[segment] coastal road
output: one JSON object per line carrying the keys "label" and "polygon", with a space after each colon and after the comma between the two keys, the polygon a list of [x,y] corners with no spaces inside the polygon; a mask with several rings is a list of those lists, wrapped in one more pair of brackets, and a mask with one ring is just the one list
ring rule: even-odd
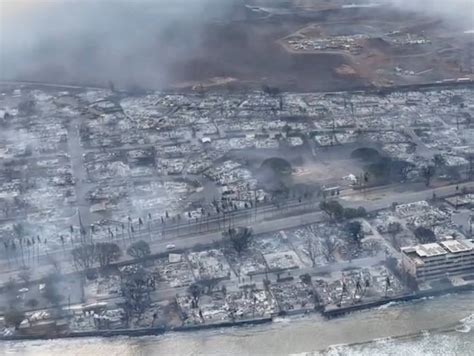
{"label": "coastal road", "polygon": [[52,83],[48,83],[29,81],[16,81],[4,80],[0,80],[0,85],[13,85],[17,86],[20,85],[41,87],[57,89],[61,89],[82,90],[86,89],[93,90],[104,90],[104,88],[98,87],[89,86],[73,85],[62,84]]}
{"label": "coastal road", "polygon": [[[372,212],[382,209],[390,208],[394,202],[401,203],[408,203],[423,200],[431,199],[434,192],[438,198],[450,196],[456,193],[456,185],[452,185],[417,191],[412,191],[398,192],[390,190],[381,192],[377,191],[372,191],[355,195],[349,195],[341,197],[340,201],[346,207],[353,207],[364,206],[368,212]],[[167,246],[171,243],[175,245],[175,249],[179,250],[191,248],[199,244],[203,245],[212,243],[223,239],[221,231],[206,233],[195,233],[190,235],[178,237],[169,234],[163,238],[150,240],[149,242],[153,254],[161,253],[168,251]],[[323,221],[328,218],[320,211],[315,211],[298,215],[260,221],[249,224],[253,229],[255,234],[267,233],[292,228],[317,222]],[[62,264],[62,271],[66,273],[74,271],[71,261],[70,253],[67,251],[61,251],[40,257],[40,264],[34,267],[34,279],[43,277],[51,272],[50,258],[53,258]],[[2,281],[7,281],[9,277],[15,277],[18,273],[18,266],[15,270],[10,268],[4,263],[0,265],[0,273]],[[474,182],[458,184],[459,190],[465,189],[474,189]],[[126,254],[120,260],[120,262],[131,260]],[[122,241],[123,248],[132,241],[130,241]],[[236,219],[235,223],[236,227],[240,223]]]}

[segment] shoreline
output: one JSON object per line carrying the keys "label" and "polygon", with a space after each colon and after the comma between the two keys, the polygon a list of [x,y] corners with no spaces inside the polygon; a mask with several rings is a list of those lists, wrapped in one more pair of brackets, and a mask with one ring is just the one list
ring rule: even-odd
{"label": "shoreline", "polygon": [[[470,285],[460,286],[447,289],[426,292],[422,292],[375,301],[358,305],[354,305],[340,308],[328,311],[317,309],[311,311],[305,310],[294,311],[290,313],[282,313],[272,316],[253,319],[249,319],[209,324],[183,326],[171,328],[161,327],[134,329],[100,330],[71,332],[52,336],[50,335],[24,335],[4,336],[0,337],[0,341],[26,341],[43,340],[68,339],[94,337],[99,338],[108,338],[120,336],[132,337],[151,336],[163,335],[170,332],[188,333],[197,331],[236,327],[260,325],[273,323],[276,317],[292,316],[319,313],[327,320],[343,316],[358,311],[368,310],[394,302],[404,302],[417,300],[430,297],[437,297],[453,293],[457,294],[474,291],[474,285]],[[429,331],[447,332],[451,331],[455,331],[459,323],[455,323],[447,326],[430,329]],[[350,346],[369,343],[377,340],[374,340],[351,344],[343,345]],[[425,331],[420,331],[407,336],[422,336]],[[396,339],[402,338],[406,335],[392,337]]]}
{"label": "shoreline", "polygon": [[436,297],[451,293],[460,293],[472,291],[474,290],[474,284],[467,284],[467,285],[452,287],[447,289],[439,290],[423,291],[399,296],[395,296],[390,298],[378,300],[366,303],[349,306],[342,308],[333,309],[327,310],[322,310],[322,315],[327,318],[331,318],[341,316],[352,312],[357,311],[365,310],[380,306],[393,302],[404,302],[430,297]]}
{"label": "shoreline", "polygon": [[344,347],[351,348],[372,345],[379,342],[388,342],[386,341],[395,342],[400,342],[420,339],[427,336],[435,334],[453,334],[458,333],[457,328],[461,323],[457,322],[458,323],[453,323],[446,326],[438,327],[434,327],[430,329],[422,330],[405,334],[386,337],[379,338],[375,338],[370,340],[350,343],[343,343],[329,346],[329,347],[317,350],[309,354],[310,355],[323,352],[327,352],[331,349],[335,347]]}
{"label": "shoreline", "polygon": [[[440,90],[448,88],[470,88],[474,86],[474,79],[460,78],[453,78],[436,81],[416,83],[412,84],[401,84],[383,87],[384,86],[362,85],[354,87],[350,87],[327,91],[321,89],[307,90],[290,90],[282,92],[284,94],[293,94],[297,93],[301,94],[320,93],[328,94],[345,93],[349,93],[384,94],[396,92],[421,91]],[[58,83],[48,83],[36,81],[13,80],[3,79],[0,78],[0,85],[27,86],[51,89],[89,90],[109,90],[106,86],[84,84]],[[183,94],[192,95],[197,93],[192,90],[180,90],[169,88],[161,89],[144,89],[143,94],[155,93],[172,94]],[[238,89],[231,93],[234,94],[257,91],[254,89]],[[133,95],[133,93],[126,90],[117,89],[116,93],[128,95]],[[223,91],[218,89],[214,91],[211,90],[210,93],[220,93]]]}

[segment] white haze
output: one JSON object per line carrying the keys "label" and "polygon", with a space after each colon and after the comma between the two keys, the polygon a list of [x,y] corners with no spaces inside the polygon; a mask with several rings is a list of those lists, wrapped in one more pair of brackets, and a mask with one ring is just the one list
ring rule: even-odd
{"label": "white haze", "polygon": [[174,77],[173,66],[177,61],[193,56],[195,49],[199,47],[202,33],[209,22],[228,17],[233,0],[138,0],[132,1],[114,0],[0,0],[1,5],[0,40],[1,51],[0,78],[30,79],[49,81],[62,81],[78,83],[106,83],[111,80],[118,85],[152,87],[157,87]]}
{"label": "white haze", "polygon": [[422,14],[431,15],[439,17],[447,22],[467,28],[474,28],[474,0],[383,0],[401,9],[418,12]]}
{"label": "white haze", "polygon": [[[153,88],[164,86],[181,74],[176,63],[193,58],[199,50],[203,34],[208,23],[215,20],[226,21],[236,14],[234,4],[244,4],[243,0],[15,0],[0,0],[0,78],[69,82],[74,83],[104,84],[111,80],[118,86],[137,86]],[[467,30],[474,28],[474,0],[380,0],[388,2],[399,8],[440,17]],[[212,52],[203,54],[212,57]]]}

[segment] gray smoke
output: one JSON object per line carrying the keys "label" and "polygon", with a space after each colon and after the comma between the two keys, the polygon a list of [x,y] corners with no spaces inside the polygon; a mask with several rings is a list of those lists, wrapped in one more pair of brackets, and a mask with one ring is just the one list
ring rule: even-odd
{"label": "gray smoke", "polygon": [[[199,56],[212,56],[212,53],[206,53],[201,44],[209,23],[216,21],[227,21],[235,16],[237,7],[241,9],[244,0],[11,0],[0,0],[0,78],[104,85],[110,81],[121,87],[139,86],[149,88],[160,88],[178,80],[187,79],[186,70],[198,72]],[[474,29],[474,0],[381,0],[403,9],[429,15],[435,15],[467,29]]]}
{"label": "gray smoke", "polygon": [[210,22],[230,17],[233,0],[137,0],[133,1],[117,0],[51,0],[47,1],[25,0],[0,0],[0,42],[1,47],[0,78],[79,83],[103,84],[111,81],[120,86],[140,86],[158,88],[171,80],[178,74],[174,72],[174,64],[194,56],[195,49],[199,47],[203,31]]}
{"label": "gray smoke", "polygon": [[398,8],[405,10],[418,12],[419,13],[438,17],[449,23],[463,28],[470,29],[474,28],[474,0],[383,0]]}

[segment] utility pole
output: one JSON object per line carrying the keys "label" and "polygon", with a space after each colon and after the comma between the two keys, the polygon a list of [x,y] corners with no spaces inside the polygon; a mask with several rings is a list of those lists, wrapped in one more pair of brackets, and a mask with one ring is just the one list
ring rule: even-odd
{"label": "utility pole", "polygon": [[471,239],[473,236],[473,229],[474,215],[471,215],[468,221],[469,221],[469,232]]}
{"label": "utility pole", "polygon": [[81,214],[79,209],[77,209],[78,214],[79,226],[81,239],[82,243],[85,243],[86,230],[83,224]]}
{"label": "utility pole", "polygon": [[334,145],[336,141],[335,130],[336,129],[335,118],[333,114],[332,117],[332,136],[331,145]]}

